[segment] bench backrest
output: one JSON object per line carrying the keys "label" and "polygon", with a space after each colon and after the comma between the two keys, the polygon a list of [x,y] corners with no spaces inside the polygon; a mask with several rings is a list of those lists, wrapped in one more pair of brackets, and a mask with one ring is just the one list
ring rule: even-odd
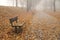
{"label": "bench backrest", "polygon": [[17,24],[18,17],[17,16],[8,20],[10,20],[11,27],[12,25],[13,27],[13,23],[15,20]]}

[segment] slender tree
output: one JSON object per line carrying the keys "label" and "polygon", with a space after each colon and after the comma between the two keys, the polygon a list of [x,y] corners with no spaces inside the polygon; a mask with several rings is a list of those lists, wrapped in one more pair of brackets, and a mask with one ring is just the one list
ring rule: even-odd
{"label": "slender tree", "polygon": [[31,10],[32,4],[32,0],[27,0],[27,11]]}
{"label": "slender tree", "polygon": [[53,2],[54,8],[54,13],[56,10],[56,6],[55,8],[56,5],[55,4],[56,0],[54,0],[54,4]]}
{"label": "slender tree", "polygon": [[16,7],[18,7],[18,0],[16,0]]}
{"label": "slender tree", "polygon": [[13,7],[14,5],[14,0],[13,1]]}
{"label": "slender tree", "polygon": [[29,10],[28,5],[28,0],[27,1],[27,12]]}

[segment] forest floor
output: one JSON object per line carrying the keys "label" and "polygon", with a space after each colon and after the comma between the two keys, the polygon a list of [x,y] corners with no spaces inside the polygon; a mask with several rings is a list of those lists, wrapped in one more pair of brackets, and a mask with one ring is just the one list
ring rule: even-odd
{"label": "forest floor", "polygon": [[[5,7],[1,6],[0,9],[0,40],[60,40],[60,12],[42,12],[40,11],[41,12],[37,11],[31,11],[27,12],[26,9],[13,7]],[[10,24],[10,23],[9,19],[15,17],[18,16],[18,23],[20,24],[24,22],[26,24],[22,26],[24,27],[22,28],[23,30],[24,31],[20,34],[14,34],[16,33],[12,32],[13,28]]]}

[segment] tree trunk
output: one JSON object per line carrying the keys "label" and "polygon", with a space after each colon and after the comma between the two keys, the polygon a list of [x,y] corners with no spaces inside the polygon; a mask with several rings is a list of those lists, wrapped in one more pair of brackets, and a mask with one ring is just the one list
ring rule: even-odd
{"label": "tree trunk", "polygon": [[16,0],[16,7],[18,7],[18,0]]}
{"label": "tree trunk", "polygon": [[56,0],[54,0],[54,13],[56,10],[55,4]]}

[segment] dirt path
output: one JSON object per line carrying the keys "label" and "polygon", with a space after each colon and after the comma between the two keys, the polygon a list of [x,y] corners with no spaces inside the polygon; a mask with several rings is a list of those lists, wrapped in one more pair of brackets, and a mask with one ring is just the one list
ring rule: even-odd
{"label": "dirt path", "polygon": [[[35,14],[32,19],[31,26],[29,28],[29,33],[32,33],[30,34],[31,40],[60,40],[58,36],[59,36],[60,32],[59,34],[60,27],[58,19],[53,16],[50,15],[44,12],[35,12]],[[29,37],[29,39],[30,39],[30,38]]]}

